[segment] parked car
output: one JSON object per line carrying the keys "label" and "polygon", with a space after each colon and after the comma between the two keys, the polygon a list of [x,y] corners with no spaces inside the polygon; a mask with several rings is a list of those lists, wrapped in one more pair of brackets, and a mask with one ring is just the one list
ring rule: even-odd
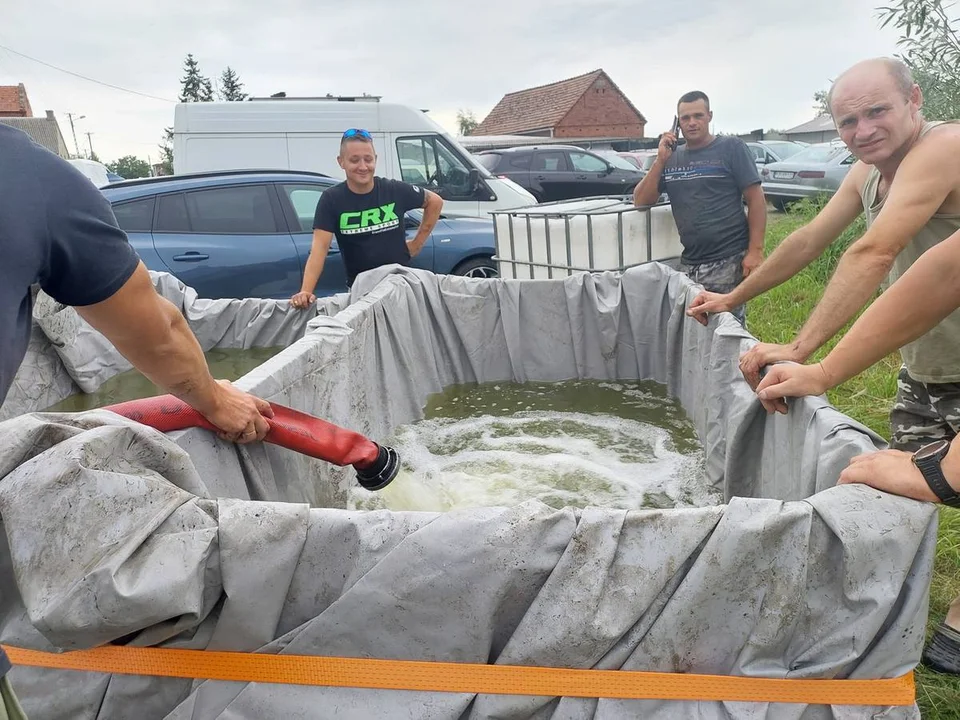
{"label": "parked car", "polygon": [[508,178],[527,190],[540,202],[546,202],[594,196],[630,194],[644,175],[638,169],[615,165],[607,159],[597,154],[578,147],[565,145],[542,145],[484,151],[476,153],[484,166],[495,176]]}
{"label": "parked car", "polygon": [[66,161],[72,165],[99,188],[110,183],[109,172],[104,164],[97,161],[81,158],[71,158]]}
{"label": "parked car", "polygon": [[650,151],[625,151],[616,153],[629,162],[641,171],[645,176],[656,159],[657,155],[657,150]]}
{"label": "parked car", "polygon": [[759,171],[764,166],[771,163],[784,161],[803,150],[807,146],[791,141],[767,141],[752,141],[745,143],[753,155]]}
{"label": "parked car", "polygon": [[[259,171],[249,170],[147,178],[111,183],[100,190],[111,203],[117,221],[149,270],[169,272],[204,298],[289,298],[300,289],[304,267],[309,254],[316,205],[323,191],[340,181],[321,174],[297,171]],[[442,218],[421,251],[410,265],[438,273],[483,277],[497,276],[492,218]],[[346,275],[335,237],[315,294],[328,295],[346,291]],[[422,218],[421,211],[412,211],[404,217],[408,237],[412,238]]]}
{"label": "parked car", "polygon": [[783,210],[792,201],[824,195],[829,196],[836,192],[851,166],[856,162],[856,158],[842,142],[834,142],[814,144],[793,155],[786,160],[765,165],[761,171],[762,187],[765,195],[776,208]]}

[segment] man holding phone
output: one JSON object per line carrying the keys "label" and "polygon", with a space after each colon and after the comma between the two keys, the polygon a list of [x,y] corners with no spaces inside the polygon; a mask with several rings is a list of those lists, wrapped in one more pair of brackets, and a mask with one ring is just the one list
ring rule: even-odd
{"label": "man holding phone", "polygon": [[[766,205],[754,159],[744,141],[732,136],[713,136],[708,128],[712,118],[708,97],[701,91],[692,91],[680,97],[673,131],[664,133],[661,137],[656,161],[634,191],[635,206],[654,205],[662,192],[668,195],[683,247],[680,270],[707,290],[713,292],[730,292],[763,261],[763,244],[766,222]],[[745,307],[741,305],[730,310],[741,323],[745,323]],[[682,132],[685,144],[677,149],[677,126]],[[745,201],[748,213],[742,209]]]}

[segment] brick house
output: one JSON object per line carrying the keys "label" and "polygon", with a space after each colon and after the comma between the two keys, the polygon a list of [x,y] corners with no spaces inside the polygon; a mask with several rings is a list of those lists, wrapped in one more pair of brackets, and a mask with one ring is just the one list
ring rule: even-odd
{"label": "brick house", "polygon": [[32,111],[24,85],[21,83],[16,86],[0,86],[0,117],[32,117]]}
{"label": "brick house", "polygon": [[32,110],[23,83],[16,86],[0,86],[0,123],[12,126],[25,132],[37,143],[64,158],[69,158],[70,154],[53,111],[47,110],[44,117],[33,117]]}
{"label": "brick house", "polygon": [[557,138],[643,138],[646,119],[602,69],[597,69],[589,73],[546,85],[506,94],[471,134],[475,136],[506,135],[520,135]]}

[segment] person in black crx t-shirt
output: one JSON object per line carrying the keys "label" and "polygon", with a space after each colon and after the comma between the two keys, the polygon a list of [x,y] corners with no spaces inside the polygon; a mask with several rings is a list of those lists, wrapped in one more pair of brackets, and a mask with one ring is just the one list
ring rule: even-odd
{"label": "person in black crx t-shirt", "polygon": [[[333,236],[336,235],[349,286],[360,273],[384,265],[395,263],[406,265],[422,248],[439,218],[444,201],[436,194],[408,183],[375,176],[377,157],[370,132],[360,129],[350,129],[343,134],[337,161],[346,174],[346,181],[323,192],[317,206],[311,250],[305,268],[301,291],[292,296],[291,305],[297,308],[306,308],[315,301],[314,291],[321,275]],[[403,221],[404,213],[417,208],[424,208],[423,219],[413,240],[407,242]]]}

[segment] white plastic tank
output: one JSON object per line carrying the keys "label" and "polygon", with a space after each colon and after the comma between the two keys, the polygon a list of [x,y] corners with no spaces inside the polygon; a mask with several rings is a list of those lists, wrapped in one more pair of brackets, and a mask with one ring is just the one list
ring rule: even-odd
{"label": "white plastic tank", "polygon": [[680,256],[682,247],[670,205],[663,204],[641,209],[619,197],[583,199],[519,208],[494,214],[497,254],[501,277],[515,279],[545,279],[589,271],[621,271],[629,267],[651,261],[674,260]]}

